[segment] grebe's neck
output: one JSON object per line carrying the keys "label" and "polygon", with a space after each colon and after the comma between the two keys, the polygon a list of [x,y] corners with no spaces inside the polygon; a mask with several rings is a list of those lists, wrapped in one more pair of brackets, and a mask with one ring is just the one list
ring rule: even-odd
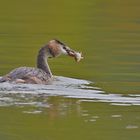
{"label": "grebe's neck", "polygon": [[39,68],[43,70],[51,77],[52,77],[52,74],[47,61],[48,55],[47,53],[49,50],[47,46],[46,46],[42,48],[41,48],[38,54],[37,61],[37,68]]}

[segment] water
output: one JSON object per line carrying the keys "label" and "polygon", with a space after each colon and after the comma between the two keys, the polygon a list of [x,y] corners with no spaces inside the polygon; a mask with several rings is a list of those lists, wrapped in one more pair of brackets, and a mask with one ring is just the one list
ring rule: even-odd
{"label": "water", "polygon": [[139,17],[140,9],[140,2],[136,0],[131,1],[91,0],[86,1],[82,0],[73,1],[39,0],[18,1],[18,0],[9,1],[5,0],[0,4],[0,75],[4,75],[14,68],[21,66],[35,66],[37,53],[40,47],[46,43],[49,39],[57,38],[63,41],[73,49],[84,52],[84,59],[79,63],[75,63],[71,58],[64,56],[54,59],[49,59],[49,64],[56,79],[52,85],[36,85],[16,84],[4,83],[0,84],[0,139],[5,140],[18,140],[22,139],[31,140],[69,140],[73,139],[90,140],[133,140],[131,139],[139,140],[140,136],[139,132],[140,130],[140,72],[139,74],[140,67],[140,49],[139,45],[140,31]]}
{"label": "water", "polygon": [[130,94],[126,96],[122,94],[112,94],[106,93],[97,87],[91,86],[92,82],[85,80],[76,79],[67,77],[55,76],[55,80],[52,85],[41,85],[5,83],[0,84],[0,124],[1,122],[0,131],[0,137],[4,139],[36,139],[34,140],[43,139],[94,139],[113,139],[120,139],[126,137],[126,139],[130,138],[139,139],[140,119],[140,114],[139,110],[140,102],[140,94]]}
{"label": "water", "polygon": [[[39,102],[33,100],[33,102],[31,101],[32,97],[33,99],[37,99],[41,96],[43,99],[50,96],[62,96],[62,97],[78,99],[77,102],[81,103],[82,102],[108,102],[112,105],[130,106],[131,105],[140,105],[140,95],[134,94],[136,95],[128,95],[128,97],[123,97],[123,95],[119,94],[105,94],[105,92],[100,89],[96,87],[90,86],[91,82],[89,81],[71,78],[56,76],[54,81],[53,84],[49,85],[45,85],[27,84],[12,84],[7,82],[3,83],[0,84],[0,88],[1,100],[0,104],[1,106],[18,105],[26,105],[35,105],[35,106],[39,104],[39,106],[43,103],[44,106],[44,102],[39,101]],[[47,100],[46,103],[47,105]]]}

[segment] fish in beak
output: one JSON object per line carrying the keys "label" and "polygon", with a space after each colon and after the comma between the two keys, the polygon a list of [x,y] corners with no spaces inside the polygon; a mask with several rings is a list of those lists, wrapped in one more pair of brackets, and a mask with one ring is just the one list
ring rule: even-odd
{"label": "fish in beak", "polygon": [[82,52],[78,52],[73,50],[66,46],[63,47],[69,56],[74,57],[75,61],[78,62],[82,59],[83,59]]}

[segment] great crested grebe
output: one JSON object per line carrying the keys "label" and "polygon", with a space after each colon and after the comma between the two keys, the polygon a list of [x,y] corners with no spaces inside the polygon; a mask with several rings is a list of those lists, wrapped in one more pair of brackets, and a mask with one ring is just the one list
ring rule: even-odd
{"label": "great crested grebe", "polygon": [[71,49],[63,43],[58,40],[52,40],[48,42],[48,44],[41,48],[39,51],[37,59],[37,68],[27,67],[20,67],[13,70],[9,73],[4,76],[0,79],[0,82],[9,82],[22,83],[39,84],[46,84],[50,83],[53,79],[53,77],[51,71],[47,62],[48,57],[49,58],[56,57],[62,54],[68,55],[74,57],[76,61],[80,61],[83,57],[80,55],[82,54]]}

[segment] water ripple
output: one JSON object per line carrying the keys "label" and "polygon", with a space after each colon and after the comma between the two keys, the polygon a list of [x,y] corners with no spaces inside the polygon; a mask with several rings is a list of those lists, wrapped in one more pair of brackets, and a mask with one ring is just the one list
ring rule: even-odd
{"label": "water ripple", "polygon": [[[140,96],[137,96],[132,94],[127,97],[125,97],[120,94],[107,94],[103,91],[96,87],[94,87],[90,86],[91,82],[90,81],[82,80],[71,78],[56,76],[56,79],[52,85],[39,85],[27,84],[1,83],[0,86],[0,106],[15,105],[21,105],[23,106],[28,105],[37,106],[48,107],[47,101],[43,99],[45,98],[43,97],[54,96],[62,96],[68,98],[73,98],[78,100],[77,103],[79,104],[82,102],[106,102],[111,104],[112,105],[130,106],[131,105],[140,105]],[[37,100],[40,99],[40,101]]]}

